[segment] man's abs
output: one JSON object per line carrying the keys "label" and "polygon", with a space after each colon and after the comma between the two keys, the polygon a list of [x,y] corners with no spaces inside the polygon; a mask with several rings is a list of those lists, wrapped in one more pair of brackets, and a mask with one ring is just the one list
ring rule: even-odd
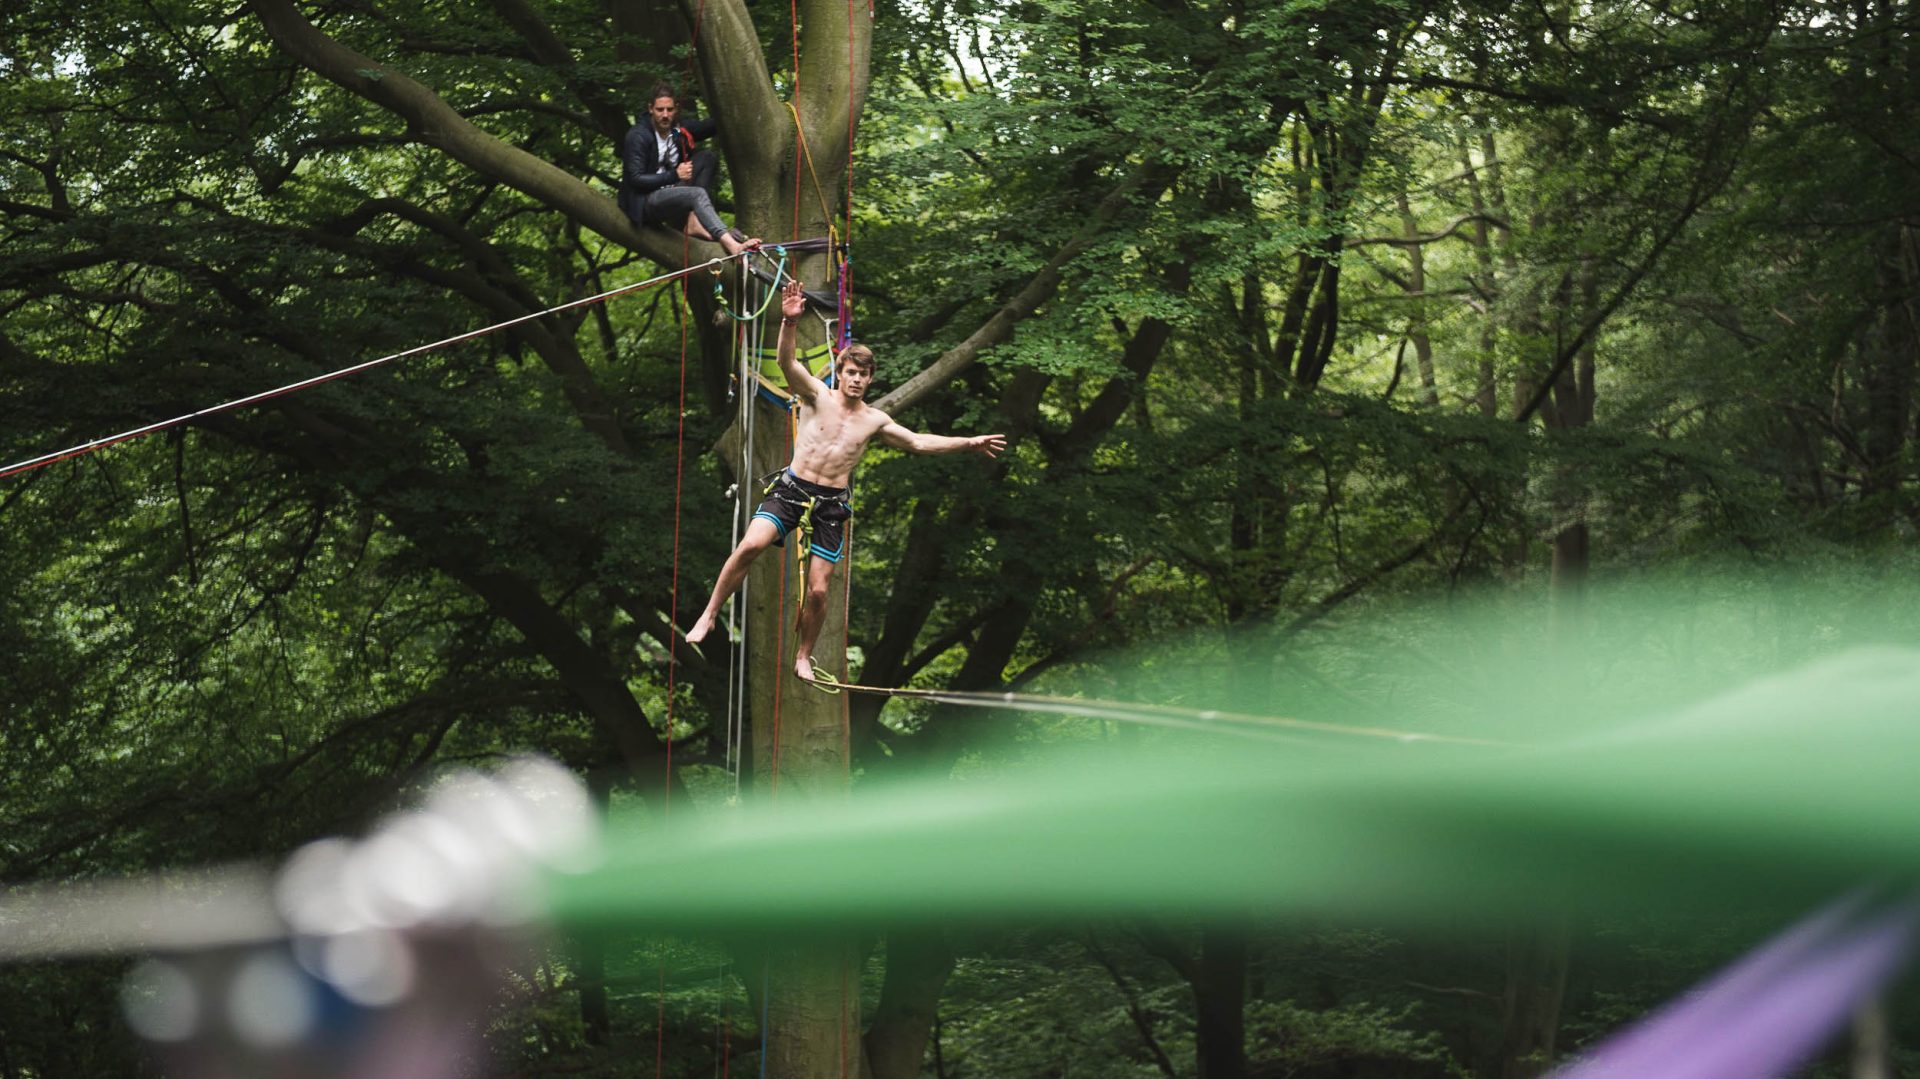
{"label": "man's abs", "polygon": [[837,415],[822,415],[816,411],[814,417],[803,423],[797,435],[791,468],[798,476],[811,482],[833,487],[847,487],[854,467],[860,460],[875,429],[855,418]]}

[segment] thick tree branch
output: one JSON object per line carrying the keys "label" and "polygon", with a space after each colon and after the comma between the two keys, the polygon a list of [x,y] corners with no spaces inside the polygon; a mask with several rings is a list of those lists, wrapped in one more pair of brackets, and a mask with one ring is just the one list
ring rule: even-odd
{"label": "thick tree branch", "polygon": [[[637,230],[614,203],[568,173],[473,126],[430,89],[402,73],[353,51],[314,27],[289,0],[248,0],[248,5],[272,37],[296,61],[325,78],[403,119],[414,138],[443,152],[483,176],[515,188],[599,234],[642,252],[664,267],[680,265],[682,245],[662,230]],[[716,248],[701,244],[696,259]]]}
{"label": "thick tree branch", "polygon": [[[525,286],[509,261],[492,245],[454,219],[398,198],[369,199],[349,213],[315,228],[267,225],[268,233],[296,236],[303,242],[386,265],[415,278],[468,298],[501,321],[522,317],[545,307],[541,299]],[[527,344],[557,378],[582,425],[613,453],[629,458],[633,450],[616,422],[615,412],[569,333],[556,333],[540,319],[513,327],[512,337]],[[423,261],[408,252],[398,252],[356,239],[354,235],[383,213],[414,223],[448,241],[472,269],[448,270]]]}
{"label": "thick tree branch", "polygon": [[[665,756],[648,717],[613,664],[593,650],[555,606],[544,597],[536,583],[500,564],[483,540],[459,534],[438,512],[390,495],[445,481],[418,468],[389,474],[382,487],[367,497],[439,570],[480,597],[492,611],[517,629],[535,652],[543,658],[621,754],[636,779],[651,792],[680,785],[678,779],[663,767]],[[284,398],[281,407],[294,429],[312,437],[278,442],[275,449],[322,473],[375,460],[392,462],[404,457],[364,424],[349,430],[313,411],[297,399]],[[288,330],[268,331],[262,336],[323,368],[325,357],[317,342]],[[258,315],[262,308],[247,291],[218,273],[206,272],[202,276],[241,310]]]}
{"label": "thick tree branch", "polygon": [[29,216],[57,222],[68,221],[73,215],[71,211],[66,211],[10,200],[0,199],[0,213],[16,216]]}

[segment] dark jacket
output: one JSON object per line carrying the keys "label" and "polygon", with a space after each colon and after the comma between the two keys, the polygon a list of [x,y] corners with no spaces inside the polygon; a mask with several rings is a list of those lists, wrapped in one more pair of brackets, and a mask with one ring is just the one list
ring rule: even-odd
{"label": "dark jacket", "polygon": [[[657,141],[652,123],[643,117],[642,121],[631,128],[623,141],[623,173],[619,204],[638,223],[645,223],[645,199],[654,191],[679,181],[674,171],[661,171]],[[675,127],[671,133],[679,148],[681,162],[691,162],[698,139],[712,136],[719,126],[714,119],[696,119]]]}

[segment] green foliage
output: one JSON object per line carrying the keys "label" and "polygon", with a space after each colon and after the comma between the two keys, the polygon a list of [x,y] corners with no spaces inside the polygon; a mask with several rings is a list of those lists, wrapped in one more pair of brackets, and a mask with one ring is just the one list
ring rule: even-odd
{"label": "green foliage", "polygon": [[[1813,564],[1915,535],[1914,67],[1899,6],[1749,2],[1567,7],[1312,1],[1180,5],[954,2],[878,8],[871,87],[853,164],[857,330],[878,349],[883,391],[979,330],[1057,263],[1059,282],[949,388],[900,418],[918,430],[1011,432],[1002,463],[875,452],[861,472],[851,634],[864,680],[974,688],[1118,685],[1110,655],[1146,643],[1148,678],[1290,645],[1273,710],[1381,690],[1380,674],[1319,649],[1309,631],[1327,618],[1463,585],[1506,589],[1528,617],[1560,538],[1584,529],[1583,571],[1626,576],[1724,553]],[[732,420],[720,357],[694,355],[681,456],[682,310],[656,292],[435,353],[1,483],[0,880],[76,877],[282,852],[375,812],[441,767],[533,746],[585,768],[624,772],[623,731],[649,746],[667,731],[669,654],[677,761],[700,801],[720,801],[724,663],[671,645],[726,550],[729,477],[703,452]],[[625,251],[297,64],[253,16],[187,2],[27,1],[0,28],[0,456],[10,462],[440,338],[654,273]],[[583,5],[532,5],[565,54],[542,54],[503,12],[406,3],[302,7],[327,34],[430,89],[491,136],[610,191],[613,137],[652,78],[685,72],[698,50]],[[1105,974],[1050,941],[1009,949],[1000,973],[962,964],[948,1048],[977,1073],[1017,1074],[1081,1052],[1121,1070],[1149,1068]],[[1457,1060],[1468,1019],[1434,1019],[1398,997],[1318,1002],[1276,992],[1249,1008],[1257,1054],[1309,1069],[1315,1052],[1444,1066],[1420,1025],[1445,1026]],[[0,1073],[115,1074],[134,1058],[116,1033],[66,1045],[34,1032],[97,1005],[104,972],[34,969],[0,978]],[[858,772],[998,767],[952,714],[897,705],[850,720]],[[557,1059],[611,1068],[568,1015],[573,983],[559,976],[502,1024],[515,1068]],[[1657,976],[1594,993],[1569,1026],[1583,1040],[1692,975],[1697,956],[1649,957]],[[1134,971],[1173,1058],[1191,1058],[1186,1005],[1165,973]],[[754,7],[770,79],[791,85],[784,13]],[[1440,671],[1435,642],[1408,635],[1410,660]]]}
{"label": "green foliage", "polygon": [[1309,1011],[1287,1002],[1259,1002],[1247,1008],[1252,1056],[1292,1074],[1342,1060],[1397,1061],[1410,1065],[1438,1061],[1442,1055],[1435,1032],[1419,1034],[1403,1029],[1410,1018],[1407,1009],[1397,1012],[1375,1006],[1357,1005],[1320,1012]]}
{"label": "green foliage", "polygon": [[0,1045],[0,1071],[24,1077],[55,1076],[148,1076],[160,1074],[126,1030],[118,1009],[118,985],[125,963],[117,961],[52,966],[40,965],[9,968],[0,979],[0,1011],[7,1037]]}

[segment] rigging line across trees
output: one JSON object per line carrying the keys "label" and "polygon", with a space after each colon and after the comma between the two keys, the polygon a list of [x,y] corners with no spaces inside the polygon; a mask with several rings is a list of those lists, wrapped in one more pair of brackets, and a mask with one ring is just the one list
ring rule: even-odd
{"label": "rigging line across trees", "polygon": [[542,317],[600,303],[704,270],[718,271],[724,264],[754,254],[747,250],[736,255],[725,256],[592,295],[349,366],[124,431],[0,467],[0,479],[20,474],[211,416],[294,393],[402,359],[483,337]]}
{"label": "rigging line across trees", "polygon": [[1516,743],[1367,726],[1351,726],[1335,723],[1174,706],[1005,692],[981,692],[870,686],[816,678],[813,684],[831,693],[843,690],[891,698],[907,698],[952,705],[1068,715],[1259,737],[1272,737],[1268,732],[1279,730],[1326,733],[1412,742],[1426,742],[1498,748],[1520,748]]}

